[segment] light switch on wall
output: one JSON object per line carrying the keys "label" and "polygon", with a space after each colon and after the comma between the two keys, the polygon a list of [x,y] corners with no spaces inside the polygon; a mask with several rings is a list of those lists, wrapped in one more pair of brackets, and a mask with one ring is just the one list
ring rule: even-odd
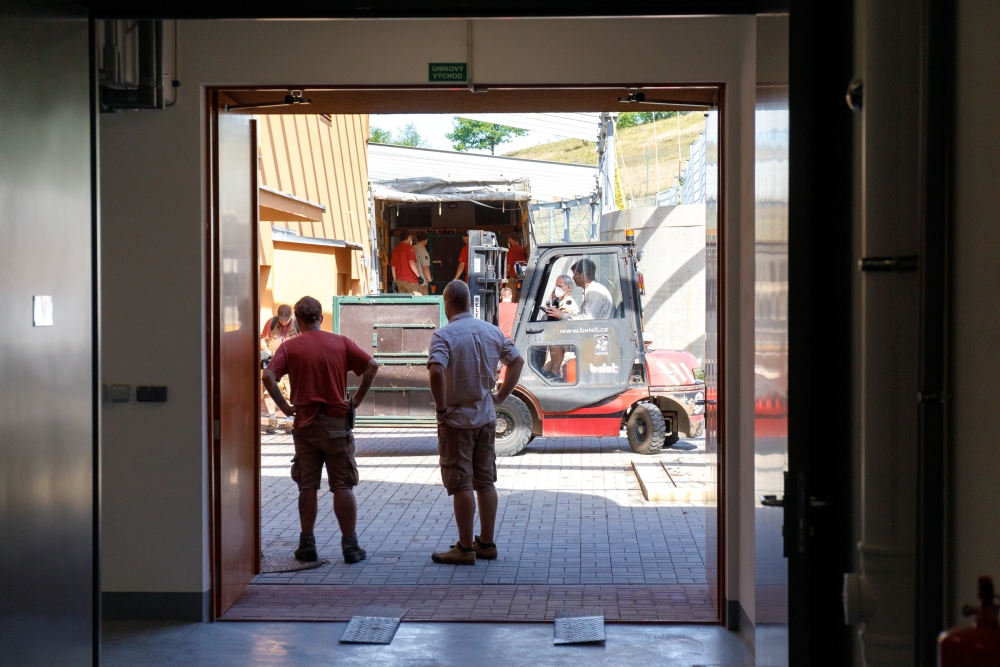
{"label": "light switch on wall", "polygon": [[110,402],[121,403],[127,403],[130,399],[130,385],[120,384],[114,384],[110,386],[109,396]]}
{"label": "light switch on wall", "polygon": [[53,326],[53,303],[52,296],[48,295],[39,296],[37,295],[33,297],[33,325],[36,327],[49,326]]}

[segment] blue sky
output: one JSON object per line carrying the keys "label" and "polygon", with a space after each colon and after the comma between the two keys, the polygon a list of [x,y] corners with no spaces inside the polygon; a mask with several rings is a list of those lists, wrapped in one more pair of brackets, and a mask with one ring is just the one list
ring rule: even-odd
{"label": "blue sky", "polygon": [[[414,124],[422,138],[426,140],[429,148],[444,150],[453,150],[449,141],[445,138],[445,134],[452,131],[454,115],[444,114],[403,114],[377,115],[373,114],[369,117],[371,126],[389,130],[395,134],[401,128],[410,123]],[[556,140],[562,138],[551,134],[534,131],[529,131],[527,135],[513,138],[510,142],[497,147],[497,154],[505,153]]]}

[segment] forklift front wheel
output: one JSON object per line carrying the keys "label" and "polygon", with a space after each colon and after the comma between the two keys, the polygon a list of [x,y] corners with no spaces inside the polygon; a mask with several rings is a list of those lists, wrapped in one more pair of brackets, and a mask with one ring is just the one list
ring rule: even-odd
{"label": "forklift front wheel", "polygon": [[666,426],[663,415],[657,406],[649,403],[640,403],[635,406],[627,422],[626,428],[629,445],[634,452],[644,455],[655,454],[661,450],[665,440]]}
{"label": "forklift front wheel", "polygon": [[504,402],[496,406],[496,427],[495,448],[497,456],[503,457],[515,455],[523,451],[532,437],[531,428],[532,421],[530,411],[523,401],[515,396],[511,395],[506,398]]}

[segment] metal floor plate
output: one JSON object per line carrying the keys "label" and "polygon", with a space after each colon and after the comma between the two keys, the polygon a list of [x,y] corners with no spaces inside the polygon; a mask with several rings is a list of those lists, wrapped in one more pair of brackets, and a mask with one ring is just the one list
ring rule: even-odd
{"label": "metal floor plate", "polygon": [[390,644],[407,609],[399,607],[376,605],[370,605],[363,608],[360,613],[352,617],[339,641],[346,643]]}
{"label": "metal floor plate", "polygon": [[400,624],[400,618],[395,618],[364,616],[353,616],[339,641],[345,643],[390,644]]}
{"label": "metal floor plate", "polygon": [[557,613],[554,623],[554,644],[569,644],[602,642],[606,639],[605,634],[603,609],[599,607],[590,607],[574,610],[564,610]]}

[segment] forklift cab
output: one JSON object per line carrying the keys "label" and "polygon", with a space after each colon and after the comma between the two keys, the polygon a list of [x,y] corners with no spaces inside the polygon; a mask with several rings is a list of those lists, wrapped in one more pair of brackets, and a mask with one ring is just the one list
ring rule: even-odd
{"label": "forklift cab", "polygon": [[[526,360],[520,383],[534,398],[544,413],[564,413],[620,396],[624,388],[644,385],[641,310],[635,275],[634,246],[629,243],[589,243],[584,245],[560,244],[540,245],[528,264],[513,333],[514,342]],[[570,286],[564,295],[557,294],[556,286]]]}

